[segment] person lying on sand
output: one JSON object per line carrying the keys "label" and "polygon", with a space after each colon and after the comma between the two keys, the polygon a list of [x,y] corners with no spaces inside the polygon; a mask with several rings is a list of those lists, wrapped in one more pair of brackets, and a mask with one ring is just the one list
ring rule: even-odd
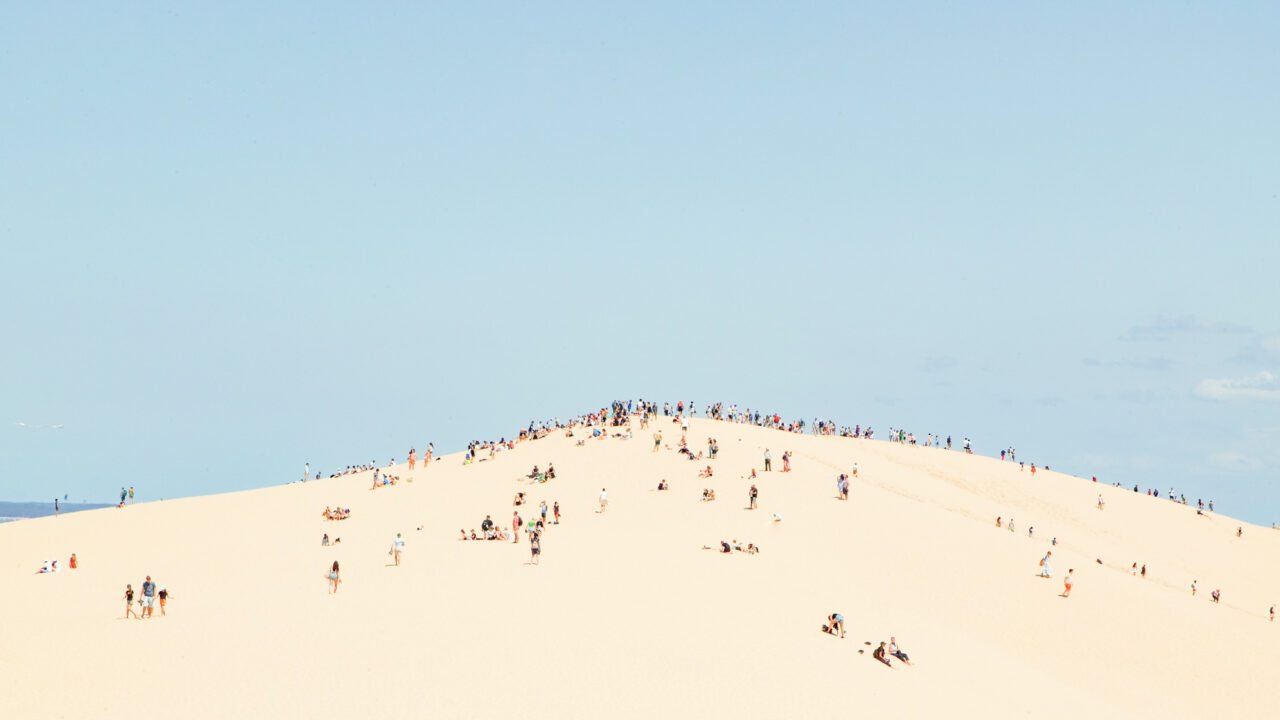
{"label": "person lying on sand", "polygon": [[699,478],[708,478],[713,476],[713,472],[710,466],[707,466],[705,469],[699,472]]}

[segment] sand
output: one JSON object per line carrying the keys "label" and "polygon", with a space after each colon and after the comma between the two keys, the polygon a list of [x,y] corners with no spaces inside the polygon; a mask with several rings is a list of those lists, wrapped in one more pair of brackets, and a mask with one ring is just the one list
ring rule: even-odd
{"label": "sand", "polygon": [[[1267,622],[1267,607],[1280,600],[1280,532],[1053,472],[1020,472],[1016,464],[959,452],[837,437],[814,437],[696,418],[688,433],[695,452],[714,436],[722,449],[717,461],[690,462],[670,449],[651,453],[654,429],[674,448],[679,426],[660,418],[633,439],[588,440],[583,447],[559,432],[467,467],[453,454],[412,471],[397,465],[401,485],[371,491],[369,473],[236,493],[141,504],[0,524],[0,643],[7,659],[0,683],[8,718],[97,718],[137,712],[183,717],[749,717],[830,717],[879,712],[895,717],[1274,717],[1280,710],[1280,691],[1263,676],[1280,662],[1280,625]],[[560,502],[565,521],[545,532],[541,565],[530,566],[528,543],[458,542],[458,529],[478,529],[486,513],[507,526],[515,490],[527,491],[526,521],[542,499]],[[167,618],[124,620],[123,588],[149,574],[172,592]],[[875,663],[870,650],[894,634],[914,665]],[[772,448],[775,471],[758,477],[759,510],[746,510],[750,468],[761,469],[763,448]],[[701,549],[734,538],[762,546],[755,557]],[[81,569],[33,575],[45,558],[65,560],[74,551]],[[848,503],[836,499],[835,475],[859,463]],[[846,616],[847,639],[819,632],[833,610]],[[530,486],[524,473],[552,461],[558,478]],[[387,550],[398,531],[408,540],[401,567],[393,567]],[[319,515],[326,505],[351,507],[351,520],[325,523]],[[325,575],[333,559],[342,564],[342,589],[330,596]],[[1037,578],[1039,557],[1053,549],[1055,578]],[[1059,598],[1068,567],[1078,577],[1070,599]],[[1016,520],[1017,533],[994,527],[996,515]],[[600,487],[609,488],[610,509],[597,514]],[[782,451],[793,451],[793,472],[780,473]],[[1128,575],[1134,561],[1148,566],[1147,580]],[[322,533],[343,538],[340,546],[320,547]],[[699,502],[703,487],[715,487],[718,501]],[[710,463],[716,472],[710,481],[696,477]],[[1221,587],[1223,603],[1208,600]]]}

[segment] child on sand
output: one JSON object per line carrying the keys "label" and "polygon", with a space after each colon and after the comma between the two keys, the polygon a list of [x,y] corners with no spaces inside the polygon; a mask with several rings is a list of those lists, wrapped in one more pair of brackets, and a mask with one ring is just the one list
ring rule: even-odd
{"label": "child on sand", "polygon": [[1069,569],[1068,575],[1064,579],[1064,591],[1061,597],[1068,598],[1071,591],[1073,583],[1073,569]]}
{"label": "child on sand", "polygon": [[134,598],[134,593],[131,584],[127,584],[124,598],[126,601],[126,620],[129,616],[133,616],[136,619],[141,619],[134,611],[132,607]]}
{"label": "child on sand", "polygon": [[166,606],[168,595],[167,587],[159,587],[158,595],[160,607],[163,616],[166,615]]}

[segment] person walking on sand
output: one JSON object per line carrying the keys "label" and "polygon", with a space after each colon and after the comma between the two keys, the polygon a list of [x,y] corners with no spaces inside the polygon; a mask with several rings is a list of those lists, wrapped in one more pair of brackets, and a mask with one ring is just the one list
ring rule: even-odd
{"label": "person walking on sand", "polygon": [[394,564],[399,567],[400,564],[401,554],[405,546],[405,541],[403,538],[401,533],[397,533],[397,537],[393,540],[392,551],[394,558]]}
{"label": "person walking on sand", "polygon": [[608,507],[609,503],[607,491],[604,487],[599,496],[599,502],[600,508],[599,512],[602,513],[606,511]]}
{"label": "person walking on sand", "polygon": [[541,519],[545,527],[547,521],[547,516],[549,508],[545,500],[542,500],[540,504],[540,513]]}
{"label": "person walking on sand", "polygon": [[128,491],[128,496],[129,504],[133,504],[135,495],[133,486],[131,486]]}
{"label": "person walking on sand", "polygon": [[1105,505],[1103,497],[1100,493],[1097,499],[1097,507],[1099,510],[1103,510]]}
{"label": "person walking on sand", "polygon": [[1197,581],[1193,580],[1192,584],[1191,585],[1191,593],[1193,597],[1196,596],[1197,592]]}
{"label": "person walking on sand", "polygon": [[772,456],[770,451],[767,447],[764,453],[764,471],[771,471],[771,464]]}
{"label": "person walking on sand", "polygon": [[122,486],[120,494],[120,505],[122,508],[125,504],[128,496],[128,491]]}
{"label": "person walking on sand", "polygon": [[158,596],[160,608],[163,616],[166,616],[166,605],[168,597],[168,593],[167,588],[162,586],[158,591]]}
{"label": "person walking on sand", "polygon": [[561,518],[560,507],[558,501],[554,501],[553,508],[554,524],[560,524],[560,516]]}
{"label": "person walking on sand", "polygon": [[59,513],[60,506],[59,499],[55,497],[54,504],[55,513],[55,517],[57,517]]}
{"label": "person walking on sand", "polygon": [[329,585],[329,594],[337,594],[339,584],[341,581],[339,571],[339,562],[335,560],[328,575]]}
{"label": "person walking on sand", "polygon": [[518,512],[519,511],[513,511],[513,518],[512,523],[513,533],[513,543],[518,544],[519,531],[523,526],[523,521]]}
{"label": "person walking on sand", "polygon": [[142,619],[135,612],[132,607],[134,598],[134,591],[132,588],[131,584],[127,584],[124,598],[126,601],[126,614],[125,619],[131,616],[137,619]]}
{"label": "person walking on sand", "polygon": [[791,455],[790,451],[785,451],[782,456],[783,464],[783,472],[790,472],[791,470],[790,461]]}
{"label": "person walking on sand", "polygon": [[535,565],[539,564],[541,549],[541,532],[535,530],[530,533],[531,563]]}
{"label": "person walking on sand", "polygon": [[757,508],[758,490],[755,484],[752,484],[749,491],[749,509],[753,510]]}
{"label": "person walking on sand", "polygon": [[1040,562],[1040,577],[1051,578],[1052,576],[1051,559],[1052,552],[1048,551]]}
{"label": "person walking on sand", "polygon": [[1064,591],[1060,597],[1068,598],[1070,594],[1073,584],[1073,569],[1069,569],[1068,574],[1064,579]]}
{"label": "person walking on sand", "polygon": [[656,432],[653,436],[654,443],[652,452],[658,452],[660,448],[661,442],[661,432]]}
{"label": "person walking on sand", "polygon": [[410,471],[414,470],[416,461],[416,449],[411,446],[408,457],[408,463]]}
{"label": "person walking on sand", "polygon": [[142,606],[143,610],[142,615],[143,619],[152,617],[156,585],[148,574],[142,586]]}

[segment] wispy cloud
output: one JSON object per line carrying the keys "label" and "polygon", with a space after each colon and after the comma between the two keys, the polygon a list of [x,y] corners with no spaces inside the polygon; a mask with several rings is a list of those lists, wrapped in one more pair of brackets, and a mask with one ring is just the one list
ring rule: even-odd
{"label": "wispy cloud", "polygon": [[1212,454],[1209,458],[1210,464],[1214,467],[1223,471],[1245,473],[1256,472],[1264,467],[1264,463],[1257,458],[1240,452],[1230,451],[1223,451]]}
{"label": "wispy cloud", "polygon": [[33,429],[61,429],[65,426],[63,424],[47,425],[36,425],[23,422],[14,422],[15,426]]}
{"label": "wispy cloud", "polygon": [[1109,368],[1127,368],[1151,371],[1165,371],[1170,369],[1175,365],[1172,358],[1160,356],[1138,359],[1126,359],[1104,360],[1090,357],[1082,360],[1082,364],[1090,367]]}
{"label": "wispy cloud", "polygon": [[932,372],[946,370],[956,367],[959,364],[955,357],[948,356],[928,356],[919,366],[920,371],[925,372]]}
{"label": "wispy cloud", "polygon": [[1131,327],[1119,338],[1124,341],[1162,341],[1185,335],[1230,335],[1251,333],[1252,329],[1247,326],[1229,322],[1212,320],[1196,315],[1183,315],[1172,317],[1162,317],[1148,323]]}
{"label": "wispy cloud", "polygon": [[1195,390],[1196,395],[1203,398],[1217,400],[1244,399],[1255,399],[1280,401],[1280,378],[1268,371],[1263,371],[1254,375],[1237,379],[1205,379],[1198,384]]}

